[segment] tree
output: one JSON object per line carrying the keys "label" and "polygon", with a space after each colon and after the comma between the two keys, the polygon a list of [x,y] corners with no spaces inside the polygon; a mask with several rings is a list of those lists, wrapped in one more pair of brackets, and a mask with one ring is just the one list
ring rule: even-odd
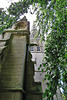
{"label": "tree", "polygon": [[[54,94],[56,94],[57,86],[63,86],[61,85],[61,81],[65,84],[64,87],[64,93],[67,92],[66,88],[67,78],[67,64],[66,66],[67,60],[67,47],[66,49],[67,43],[67,32],[66,28],[67,24],[66,24],[67,8],[66,10],[67,6],[66,5],[67,1],[65,0],[22,0],[16,3],[13,3],[9,6],[8,10],[9,14],[5,14],[7,13],[4,11],[1,12],[0,17],[1,26],[0,31],[1,32],[6,28],[11,27],[20,17],[20,16],[26,12],[27,12],[28,9],[30,5],[34,5],[35,9],[33,10],[37,12],[37,25],[39,28],[39,33],[42,39],[43,40],[44,40],[43,38],[45,34],[48,34],[47,37],[45,44],[45,53],[46,57],[45,55],[44,60],[42,64],[41,66],[40,64],[40,68],[42,65],[44,68],[41,70],[43,71],[45,67],[46,69],[45,71],[48,73],[45,75],[44,81],[46,79],[48,80],[47,85],[47,90],[46,88],[44,95],[42,96],[46,97],[47,95],[47,100],[53,99]],[[5,21],[7,25],[5,28],[4,23]],[[64,95],[66,96],[65,93]]]}
{"label": "tree", "polygon": [[[45,6],[40,4],[38,5],[38,9],[39,9],[37,13],[37,17],[38,25],[40,30],[39,31],[42,38],[43,39],[45,33],[46,33],[48,34],[45,45],[45,53],[46,57],[45,55],[44,60],[41,66],[39,67],[43,66],[44,68],[43,67],[42,72],[46,67],[46,70],[44,70],[48,73],[45,76],[44,80],[48,79],[46,80],[48,80],[47,85],[47,89],[45,90],[44,97],[48,96],[47,97],[47,100],[50,100],[50,98],[53,100],[53,97],[55,93],[56,95],[57,86],[61,86],[61,81],[65,80],[64,83],[65,83],[65,87],[64,87],[65,89],[64,89],[67,94],[67,90],[65,90],[67,80],[67,71],[66,66],[67,60],[67,56],[64,55],[67,55],[66,51],[67,51],[66,47],[67,45],[67,37],[66,22],[66,0],[51,0],[51,1],[47,3],[49,4]],[[50,29],[51,29],[50,33],[49,31]],[[49,32],[49,34],[48,33]]]}

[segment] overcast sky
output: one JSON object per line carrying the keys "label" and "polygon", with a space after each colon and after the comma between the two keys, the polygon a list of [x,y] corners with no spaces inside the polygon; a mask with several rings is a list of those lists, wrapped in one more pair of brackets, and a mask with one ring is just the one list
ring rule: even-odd
{"label": "overcast sky", "polygon": [[9,6],[11,3],[12,2],[17,2],[21,0],[0,0],[0,7],[4,8],[9,7]]}
{"label": "overcast sky", "polygon": [[[0,0],[0,8],[4,8],[4,9],[8,8],[12,1],[13,2],[17,2],[21,0]],[[29,13],[28,14],[24,14],[27,18],[29,22],[30,20],[30,26],[32,29],[33,20],[37,19],[36,18],[35,14],[33,15]]]}

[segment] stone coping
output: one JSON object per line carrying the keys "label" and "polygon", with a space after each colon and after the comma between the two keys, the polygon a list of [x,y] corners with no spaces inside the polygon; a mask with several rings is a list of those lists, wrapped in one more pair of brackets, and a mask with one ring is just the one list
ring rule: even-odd
{"label": "stone coping", "polygon": [[10,91],[22,91],[24,93],[26,92],[22,89],[24,88],[5,88],[1,89],[0,87],[0,92],[4,92],[8,91],[12,92]]}
{"label": "stone coping", "polygon": [[10,38],[8,39],[0,39],[0,42],[5,42],[9,40],[10,40]]}
{"label": "stone coping", "polygon": [[3,39],[10,39],[11,35],[11,32],[10,35],[7,31],[4,35]]}
{"label": "stone coping", "polygon": [[44,50],[43,52],[39,51],[29,51],[32,53],[44,53]]}
{"label": "stone coping", "polygon": [[28,43],[30,43],[30,39],[29,34],[30,36],[30,31],[29,30],[25,30],[17,29],[19,30],[11,29],[6,29],[5,28],[4,33],[10,33],[14,35],[21,35],[25,36],[26,34],[27,42]]}
{"label": "stone coping", "polygon": [[[5,29],[4,32],[15,33],[15,34],[21,34],[21,35],[29,35],[30,33],[29,30],[15,30],[15,29]],[[29,34],[27,34],[28,32]],[[18,33],[18,32],[20,32]],[[22,33],[21,33],[22,32]],[[26,34],[25,34],[26,33]]]}

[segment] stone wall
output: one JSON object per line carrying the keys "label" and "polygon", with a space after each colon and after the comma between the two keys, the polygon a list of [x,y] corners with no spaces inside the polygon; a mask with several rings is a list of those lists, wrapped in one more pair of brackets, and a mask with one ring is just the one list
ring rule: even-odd
{"label": "stone wall", "polygon": [[7,34],[6,32],[3,39],[0,39],[0,46],[1,44],[0,49],[0,100],[21,100],[21,96],[23,99],[24,88],[23,90],[24,76],[25,61],[26,49],[26,36],[19,36],[15,35],[14,37],[14,35],[10,35],[10,38],[9,35],[10,33]]}
{"label": "stone wall", "polygon": [[0,71],[1,73],[1,68],[4,61],[7,55],[9,48],[10,45],[9,45],[11,41],[11,34],[6,33],[3,38],[3,35],[0,35]]}

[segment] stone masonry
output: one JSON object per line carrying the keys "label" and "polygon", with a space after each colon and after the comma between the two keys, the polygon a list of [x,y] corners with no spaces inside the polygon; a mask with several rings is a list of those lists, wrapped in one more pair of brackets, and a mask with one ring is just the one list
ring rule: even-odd
{"label": "stone masonry", "polygon": [[23,19],[16,23],[23,23],[20,26],[20,28],[17,28],[18,26],[15,28],[17,29],[12,29],[8,30],[10,29],[4,31],[4,35],[0,38],[0,100],[42,100],[42,96],[41,85],[39,82],[38,84],[34,82],[33,75],[34,77],[34,64],[31,59],[32,59],[32,57],[29,51],[29,43],[30,45],[29,36],[30,35],[29,28],[29,23],[26,19],[26,17],[23,18]]}

